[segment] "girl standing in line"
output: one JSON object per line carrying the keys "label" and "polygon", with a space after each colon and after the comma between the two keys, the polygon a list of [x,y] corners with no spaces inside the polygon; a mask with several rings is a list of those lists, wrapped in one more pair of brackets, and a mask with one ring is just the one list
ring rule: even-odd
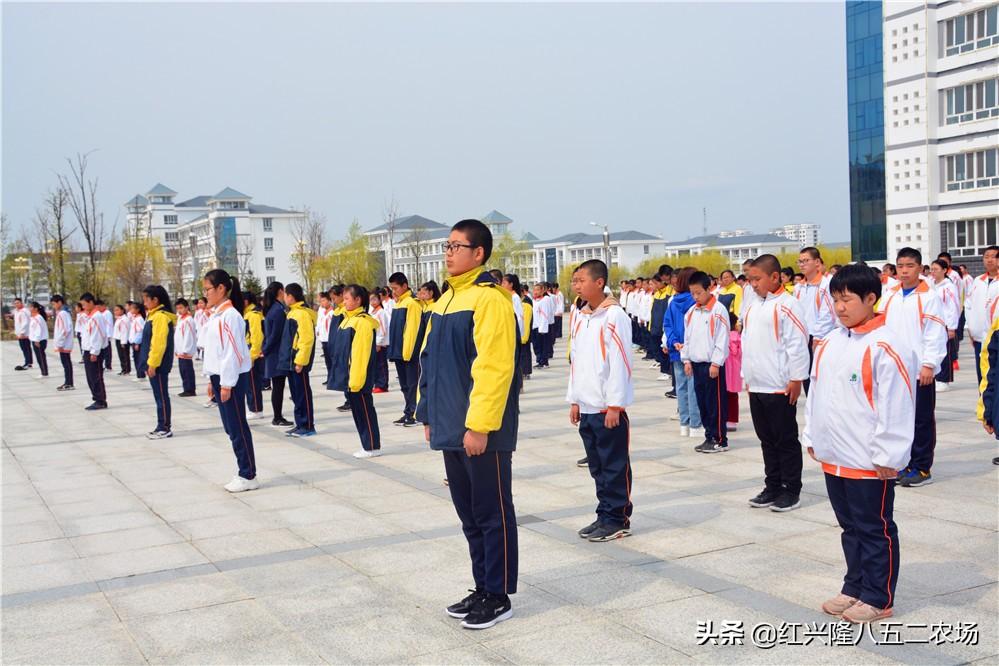
{"label": "girl standing in line", "polygon": [[64,298],[61,294],[54,294],[51,299],[54,316],[53,346],[59,355],[64,372],[64,384],[57,387],[58,391],[74,390],[72,361],[71,360],[71,352],[73,347],[74,325],[70,313],[66,310]]}
{"label": "girl standing in line", "polygon": [[338,335],[334,336],[332,384],[331,389],[345,391],[361,442],[362,448],[353,454],[355,458],[369,458],[381,455],[379,427],[372,397],[372,392],[376,370],[376,332],[379,327],[379,322],[368,314],[369,296],[365,288],[355,283],[344,288],[343,294],[345,314]]}
{"label": "girl standing in line", "polygon": [[197,352],[197,327],[190,313],[189,303],[186,299],[180,298],[175,301],[174,306],[178,318],[174,334],[174,349],[182,383],[182,391],[177,397],[196,397],[196,383],[193,360]]}
{"label": "girl standing in line", "polygon": [[129,342],[130,324],[130,319],[122,305],[115,305],[113,309],[114,318],[113,334],[112,334],[121,369],[118,374],[120,376],[126,376],[131,374],[131,358]]}
{"label": "girl standing in line", "polygon": [[283,303],[284,295],[284,285],[276,281],[269,284],[264,293],[263,304],[265,315],[262,353],[264,360],[264,378],[271,383],[271,403],[273,412],[272,427],[285,427],[295,425],[283,417],[283,403],[286,375],[278,370],[279,352],[286,320],[286,310]]}
{"label": "girl standing in line", "polygon": [[40,370],[39,378],[43,378],[48,377],[48,368],[46,354],[48,335],[47,319],[44,308],[37,302],[31,302],[30,307],[29,340],[34,350],[34,355]]}
{"label": "girl standing in line", "polygon": [[369,314],[378,322],[379,327],[375,335],[375,375],[372,393],[386,393],[388,389],[389,375],[388,369],[387,350],[389,342],[388,336],[389,322],[389,316],[382,304],[382,298],[383,294],[378,287],[369,294]]}
{"label": "girl standing in line", "polygon": [[252,420],[261,418],[263,414],[262,392],[264,363],[262,356],[262,350],[264,338],[263,317],[256,295],[249,291],[243,291],[242,295],[244,300],[243,316],[246,323],[246,338],[249,348],[251,367],[249,374],[249,390],[246,397],[248,410],[247,419]]}
{"label": "girl standing in line", "polygon": [[147,314],[142,334],[138,359],[139,368],[149,379],[157,410],[157,423],[155,429],[147,434],[147,439],[159,439],[172,437],[171,422],[171,404],[169,392],[169,374],[172,368],[174,355],[174,331],[176,316],[172,310],[169,297],[164,287],[160,285],[149,285],[142,292],[144,306]]}
{"label": "girl standing in line", "polygon": [[743,382],[741,374],[742,351],[741,342],[741,334],[737,327],[738,319],[734,311],[730,311],[729,315],[731,329],[729,335],[729,355],[724,367],[727,391],[727,414],[728,420],[727,431],[736,431],[739,420],[739,396]]}
{"label": "girl standing in line", "polygon": [[139,367],[139,354],[143,331],[145,326],[145,309],[141,303],[132,303],[131,307],[133,316],[132,317],[128,341],[132,347],[132,352],[136,375],[133,381],[138,382],[143,381],[145,378]]}

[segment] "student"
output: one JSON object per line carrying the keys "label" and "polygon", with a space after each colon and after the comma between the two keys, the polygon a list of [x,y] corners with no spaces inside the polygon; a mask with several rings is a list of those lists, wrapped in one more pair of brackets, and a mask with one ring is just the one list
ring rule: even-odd
{"label": "student", "polygon": [[329,375],[332,365],[332,359],[328,345],[331,331],[330,328],[331,322],[334,312],[334,306],[330,298],[329,292],[320,292],[318,297],[320,306],[317,311],[316,330],[316,335],[317,343],[320,347],[322,351],[326,375]]}
{"label": "student", "polygon": [[847,567],[840,593],[822,604],[822,611],[852,623],[875,622],[892,616],[900,562],[898,531],[893,518],[895,477],[900,466],[908,460],[913,439],[915,400],[914,388],[919,361],[914,349],[887,327],[884,314],[875,315],[875,304],[882,294],[879,278],[865,264],[843,266],[829,283],[841,327],[836,327],[818,344],[811,373],[812,388],[806,404],[806,422],[801,444],[823,469],[828,497],[842,531],[841,542]]}
{"label": "student", "polygon": [[142,292],[143,304],[147,314],[141,340],[138,360],[139,368],[149,379],[157,409],[157,421],[155,429],[147,434],[147,439],[154,439],[172,438],[171,419],[172,412],[169,391],[169,374],[172,368],[174,353],[174,332],[176,317],[172,310],[168,293],[162,285],[148,285]]}
{"label": "student", "polygon": [[46,349],[48,341],[48,330],[47,319],[44,308],[38,303],[33,301],[30,305],[30,311],[31,315],[29,327],[29,340],[33,347],[36,361],[37,360],[40,372],[38,378],[44,378],[48,377],[48,367],[46,353]]}
{"label": "student", "polygon": [[546,285],[542,283],[536,283],[533,288],[532,342],[536,363],[535,368],[549,368],[548,344],[549,332],[554,320],[554,312],[551,299],[546,293]]}
{"label": "student", "polygon": [[734,311],[729,311],[730,330],[729,335],[729,354],[724,367],[727,395],[727,420],[726,429],[730,432],[737,430],[739,419],[739,396],[742,386],[742,357],[741,334],[738,328],[739,321]]}
{"label": "student", "polygon": [[577,426],[586,452],[589,471],[595,483],[598,503],[595,521],[578,531],[579,536],[593,542],[603,542],[629,536],[631,532],[630,519],[633,509],[631,498],[632,473],[629,454],[630,424],[626,409],[635,401],[630,353],[621,337],[630,330],[630,320],[615,298],[604,296],[608,268],[603,261],[592,259],[581,264],[572,274],[572,286],[584,303],[573,315],[571,348],[569,354],[570,371],[566,399],[570,404],[569,421]]}
{"label": "student", "polygon": [[[207,300],[203,297],[196,299],[195,310],[193,317],[194,321],[199,338],[204,327],[206,325],[210,315],[208,307]],[[199,346],[197,352],[197,358],[203,359],[203,349]]]}
{"label": "student", "polygon": [[741,311],[743,292],[741,287],[736,280],[734,272],[728,269],[724,269],[720,275],[718,298],[724,304],[727,302],[728,309],[738,317]]}
{"label": "student", "polygon": [[129,339],[131,320],[123,305],[114,305],[113,313],[114,317],[113,336],[115,348],[118,358],[121,370],[117,373],[120,376],[127,376],[131,374],[131,357]]}
{"label": "student", "polygon": [[[329,332],[326,348],[330,355],[335,336],[339,334],[340,326],[344,318],[345,310],[343,303],[343,296],[344,284],[336,284],[329,291],[329,296],[333,307],[332,316],[330,316],[327,325]],[[351,408],[350,403],[345,393],[344,395],[344,402],[335,409],[339,412],[348,412]],[[326,378],[324,380],[324,386],[329,387],[331,377],[332,365],[327,370]]]}
{"label": "student", "polygon": [[316,434],[314,423],[314,406],[309,374],[313,365],[315,346],[315,320],[316,314],[304,301],[304,291],[299,283],[290,283],[284,287],[284,300],[287,310],[286,321],[279,354],[278,371],[286,373],[294,408],[295,427],[286,432],[287,437],[308,437]]}
{"label": "student", "polygon": [[[523,311],[523,324],[524,328],[521,335],[521,344],[519,354],[519,359],[520,373],[523,380],[527,380],[531,378],[533,367],[531,347],[530,341],[532,334],[534,307],[533,301],[526,285],[521,285],[521,304]],[[570,332],[571,330],[571,320],[570,322]]]}
{"label": "student", "polygon": [[64,372],[64,383],[57,388],[58,391],[74,390],[73,369],[71,357],[74,333],[72,317],[65,307],[65,301],[63,296],[55,293],[50,300],[54,312],[53,341],[53,347],[59,355]]}
{"label": "student", "polygon": [[246,339],[249,349],[251,364],[251,368],[248,374],[249,385],[246,397],[247,403],[247,420],[255,420],[263,417],[263,399],[262,392],[264,368],[262,353],[264,336],[263,325],[263,317],[256,295],[250,291],[243,291],[242,295],[244,302],[243,316],[246,324]]}
{"label": "student", "polygon": [[377,321],[379,326],[375,335],[375,373],[372,393],[386,393],[388,389],[388,383],[389,379],[387,350],[389,342],[389,317],[382,305],[382,299],[383,293],[380,288],[376,288],[369,296],[369,314]]}
{"label": "student", "polygon": [[703,442],[695,447],[695,451],[703,453],[723,452],[728,450],[727,427],[727,387],[724,367],[729,354],[729,310],[710,293],[710,278],[705,272],[697,271],[690,276],[689,289],[695,303],[688,311],[684,320],[684,336],[680,353],[685,375],[692,378],[700,419],[703,425],[705,437]]}
{"label": "student", "polygon": [[920,251],[909,246],[898,250],[896,263],[900,283],[881,297],[879,308],[886,316],[886,327],[897,340],[903,341],[919,355],[921,365],[916,393],[915,412],[915,426],[910,459],[899,477],[898,483],[904,487],[917,486],[932,482],[931,469],[936,441],[935,400],[936,396],[935,377],[946,354],[947,332],[940,300],[927,281],[921,279],[922,259]]}
{"label": "student", "polygon": [[[417,291],[417,299],[420,303],[421,307],[421,317],[415,347],[418,353],[422,346],[432,307],[440,298],[441,294],[441,290],[435,281],[430,280],[419,287]],[[501,282],[498,278],[497,283]]]}
{"label": "student", "polygon": [[379,322],[367,313],[369,297],[366,288],[351,283],[343,289],[344,318],[340,325],[338,334],[334,338],[332,383],[330,389],[345,391],[352,408],[351,410],[361,443],[361,449],[352,454],[356,458],[369,458],[381,455],[380,434],[372,394],[376,372],[376,333],[379,327]]}
{"label": "student", "polygon": [[741,322],[745,313],[751,305],[760,300],[748,277],[751,268],[753,263],[753,259],[746,259],[742,265],[742,273],[739,280],[742,284],[742,298],[740,308],[737,313]]}
{"label": "student", "polygon": [[264,323],[264,339],[262,349],[264,361],[264,375],[271,383],[271,401],[273,416],[271,425],[275,427],[285,427],[295,425],[283,417],[283,399],[287,373],[279,369],[279,358],[286,319],[286,309],[284,305],[284,285],[276,281],[270,283],[265,290],[263,298],[263,308],[266,313]]}
{"label": "student", "polygon": [[420,373],[419,352],[416,343],[419,333],[422,316],[421,306],[413,297],[406,275],[400,272],[394,272],[389,279],[389,284],[396,302],[390,318],[388,359],[395,363],[400,386],[405,399],[403,416],[392,422],[398,426],[410,427],[418,425],[415,419],[416,397]]}
{"label": "student", "polygon": [[689,280],[697,270],[692,267],[686,267],[675,273],[675,295],[670,299],[663,321],[664,337],[673,368],[680,425],[680,435],[701,440],[704,434],[693,379],[685,373],[681,352],[683,345],[686,314],[695,304],[689,288]]}
{"label": "student", "polygon": [[136,375],[133,381],[137,382],[146,380],[146,378],[140,369],[139,360],[139,352],[143,333],[145,326],[145,311],[144,306],[140,303],[132,303],[131,307],[132,311],[132,315],[129,333],[128,341],[132,349],[132,357]]}
{"label": "student", "polygon": [[31,317],[30,311],[24,307],[23,301],[19,298],[15,298],[13,315],[14,325],[14,331],[18,341],[19,346],[23,356],[23,364],[13,368],[17,371],[24,371],[33,368],[32,357],[32,346],[29,337]]}
{"label": "student", "polygon": [[176,327],[174,333],[174,348],[182,384],[182,392],[177,397],[196,397],[196,383],[193,359],[197,353],[197,343],[198,331],[187,300],[181,297],[175,301],[174,306],[177,317]]}
{"label": "student", "polygon": [[101,355],[105,345],[104,329],[97,317],[95,297],[89,291],[81,295],[79,303],[83,312],[86,316],[84,327],[81,336],[81,341],[84,357],[87,381],[92,397],[92,404],[84,408],[88,410],[99,410],[108,408],[106,392],[103,376],[103,365]]}
{"label": "student", "polygon": [[673,290],[671,283],[673,272],[672,266],[662,264],[654,277],[654,283],[656,290],[653,294],[649,317],[649,348],[653,361],[652,367],[660,369],[657,381],[666,381],[671,378],[671,364],[667,354],[662,350],[663,321]]}
{"label": "student", "polygon": [[553,334],[553,339],[559,339],[563,337],[563,315],[565,311],[565,298],[561,291],[557,282],[552,283],[551,295],[553,300],[553,324],[552,328]]}
{"label": "student", "polygon": [[[982,346],[988,334],[999,303],[999,246],[992,245],[986,248],[983,253],[984,273],[973,281],[967,294],[965,303],[966,327],[974,349],[976,360],[982,357]],[[976,361],[975,366],[979,384],[982,380],[980,364]]]}
{"label": "student", "polygon": [[74,333],[81,350],[81,358],[80,365],[85,363],[82,344],[82,334],[87,318],[79,302],[74,305],[75,318],[74,321]]}
{"label": "student", "polygon": [[[500,284],[510,295],[515,319],[517,326],[517,361],[515,365],[515,374],[517,381],[518,393],[523,393],[523,380],[524,382],[522,359],[523,347],[529,337],[529,327],[525,336],[525,311],[520,294],[522,288],[518,275],[512,274],[501,274]],[[531,321],[528,320],[528,328]]]}
{"label": "student", "polygon": [[211,309],[211,314],[202,332],[201,341],[204,351],[203,373],[209,378],[208,394],[217,396],[217,405],[225,431],[229,437],[238,465],[238,474],[223,486],[230,494],[258,489],[252,435],[245,416],[245,396],[248,389],[248,377],[251,364],[246,340],[245,323],[242,313],[244,306],[238,280],[222,269],[214,269],[204,276],[202,284],[207,304]]}
{"label": "student", "polygon": [[102,352],[102,356],[104,367],[108,371],[112,370],[112,354],[111,350],[114,324],[114,320],[112,312],[108,310],[106,303],[102,300],[97,300],[97,315],[102,326],[106,341],[106,345]]}
{"label": "student", "polygon": [[799,302],[784,289],[780,279],[781,267],[776,257],[765,253],[752,262],[748,275],[755,295],[742,318],[743,374],[749,393],[750,410],[756,435],[760,439],[765,471],[765,489],[749,501],[750,506],[756,508],[769,507],[774,512],[788,512],[800,506],[802,459],[796,416],[796,404],[809,371],[808,336]]}
{"label": "student", "polygon": [[[799,253],[797,262],[805,277],[805,282],[797,286],[793,293],[800,305],[804,316],[803,322],[808,332],[809,363],[814,359],[814,350],[818,342],[836,327],[836,319],[833,312],[832,301],[828,287],[831,277],[824,272],[821,254],[816,247],[805,247]],[[803,385],[806,396],[810,386],[807,378]]]}
{"label": "student", "polygon": [[[999,399],[997,401],[999,377],[999,335],[995,335],[999,327],[999,318],[994,318],[989,330],[984,336],[984,349],[980,356],[980,373],[983,379],[980,385],[980,394],[977,406],[976,415],[987,433],[999,439]],[[994,465],[999,465],[999,457],[995,457],[991,460]]]}
{"label": "student", "polygon": [[784,289],[788,294],[794,294],[794,271],[789,267],[785,267],[781,269],[781,282]]}
{"label": "student", "polygon": [[945,259],[939,258],[931,262],[930,270],[932,281],[932,286],[941,303],[941,312],[947,331],[946,354],[935,379],[935,390],[940,393],[949,390],[949,384],[954,381],[954,363],[957,359],[958,349],[957,331],[959,326],[962,309],[960,296],[957,288],[952,280],[948,278],[949,265]]}
{"label": "student", "polygon": [[517,439],[518,403],[514,373],[516,340],[516,325],[509,296],[482,268],[492,252],[492,235],[486,224],[470,219],[455,223],[443,247],[449,287],[434,307],[420,360],[424,371],[420,383],[420,401],[417,412],[432,450],[442,451],[449,488],[470,551],[475,589],[471,594],[446,609],[450,617],[463,618],[462,627],[483,630],[513,616],[509,595],[517,590],[517,525],[511,490],[511,462]]}

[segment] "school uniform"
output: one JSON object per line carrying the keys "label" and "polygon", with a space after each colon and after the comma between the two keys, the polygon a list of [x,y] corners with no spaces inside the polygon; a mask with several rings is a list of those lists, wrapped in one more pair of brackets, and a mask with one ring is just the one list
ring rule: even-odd
{"label": "school uniform", "polygon": [[114,320],[113,335],[115,348],[121,369],[120,374],[126,375],[131,373],[131,358],[129,340],[129,335],[131,320],[130,315],[121,315]]}
{"label": "school uniform", "polygon": [[999,274],[994,279],[986,273],[973,280],[966,293],[964,312],[966,319],[966,328],[973,345],[976,361],[975,365],[979,384],[982,379],[979,359],[982,355],[982,347],[996,316],[997,306],[999,302]]}
{"label": "school uniform", "polygon": [[415,346],[420,332],[422,309],[419,303],[413,296],[411,291],[407,290],[397,301],[390,318],[388,359],[394,362],[405,401],[403,418],[407,420],[414,419],[418,386],[420,378],[419,347]]}
{"label": "school uniform", "polygon": [[[814,344],[816,340],[821,340],[837,326],[838,319],[835,315],[829,287],[832,276],[825,273],[819,272],[811,281],[803,282],[793,288],[793,294],[798,301],[802,311],[804,323],[809,337],[808,341],[809,363],[814,359]],[[809,388],[809,382],[807,378],[803,385],[803,389],[807,395]]]}
{"label": "school uniform", "polygon": [[[954,363],[957,359],[958,349],[958,340],[956,334],[959,325],[961,313],[961,305],[958,290],[950,280],[944,278],[943,282],[933,284],[933,289],[939,298],[941,303],[942,318],[948,333],[946,344],[946,355],[934,380],[944,383],[951,383],[954,379]],[[950,337],[951,330],[955,333],[954,338]]]}
{"label": "school uniform", "polygon": [[15,308],[13,313],[14,325],[14,332],[18,340],[18,343],[23,356],[23,363],[21,367],[26,369],[33,367],[32,350],[32,346],[29,337],[31,318],[30,310],[26,307],[22,306],[21,308]]}
{"label": "school uniform", "polygon": [[806,403],[806,422],[801,443],[804,450],[811,448],[824,473],[828,496],[842,533],[841,542],[847,566],[841,592],[881,610],[893,607],[900,562],[898,532],[893,519],[894,480],[878,480],[875,465],[897,469],[909,461],[915,422],[915,390],[920,362],[916,352],[887,326],[884,314],[852,329],[836,328],[818,344],[811,373],[812,389]]}
{"label": "school uniform", "polygon": [[[77,342],[80,346],[81,352],[81,357],[83,357],[82,334],[87,318],[86,314],[81,311],[75,315],[74,326],[74,332]],[[80,362],[82,365],[85,361],[81,358]]]}
{"label": "school uniform", "polygon": [[[947,333],[940,299],[925,280],[921,280],[907,295],[901,283],[882,296],[879,307],[886,316],[886,327],[898,340],[903,341],[919,355],[921,367],[929,367],[936,375],[946,355]],[[925,386],[916,385],[915,427],[910,460],[905,467],[912,475],[930,472],[933,460],[936,440],[935,405],[936,391],[934,381]]]}
{"label": "school uniform", "polygon": [[246,325],[246,339],[249,349],[251,364],[251,368],[248,374],[249,386],[246,398],[248,411],[260,414],[263,410],[263,384],[264,364],[262,353],[264,335],[263,324],[263,315],[255,305],[246,305],[243,314]]}
{"label": "school uniform", "polygon": [[114,326],[114,318],[113,313],[108,309],[96,312],[103,328],[106,339],[106,345],[102,352],[103,363],[106,370],[112,370],[112,342]]}
{"label": "school uniform", "polygon": [[46,350],[48,339],[48,329],[46,319],[40,314],[36,315],[31,315],[29,326],[29,340],[32,346],[36,360],[37,360],[41,376],[48,377],[48,366],[46,354]]}
{"label": "school uniform", "polygon": [[[245,320],[227,299],[213,310],[199,338],[204,354],[202,373],[209,378],[225,431],[229,437],[237,461],[239,476],[245,479],[254,479],[256,475],[255,459],[252,435],[246,420],[246,395],[251,362],[245,336]],[[230,389],[230,399],[222,402],[220,390],[225,387]]]}
{"label": "school uniform", "polygon": [[379,327],[379,322],[360,308],[346,312],[334,340],[332,351],[333,367],[331,389],[345,391],[350,404],[353,418],[364,451],[377,451],[381,449],[378,422],[372,396],[376,373],[376,333]]}
{"label": "school uniform", "polygon": [[552,294],[553,304],[553,339],[559,339],[563,337],[563,314],[565,310],[565,299],[560,289],[556,291]]}
{"label": "school uniform", "polygon": [[334,308],[319,307],[317,311],[316,327],[315,327],[317,343],[322,351],[325,369],[328,377],[332,362],[328,345],[331,333],[330,326],[330,319],[334,313]]}
{"label": "school uniform", "polygon": [[662,350],[663,320],[671,296],[673,291],[672,287],[667,286],[661,288],[654,293],[650,308],[649,321],[649,339],[647,351],[660,366],[660,373],[665,375],[670,373],[671,368],[666,353]]}
{"label": "school uniform", "polygon": [[680,352],[676,347],[677,342],[682,345],[684,338],[686,314],[695,304],[692,295],[688,292],[681,292],[671,298],[663,318],[663,347],[667,349],[669,358],[673,368],[674,383],[681,428],[686,427],[693,429],[701,428],[702,426],[693,379],[685,374]]}
{"label": "school uniform", "polygon": [[200,343],[200,339],[201,333],[208,321],[210,314],[206,306],[203,310],[196,307],[193,316],[194,321],[199,342],[197,353],[198,358],[203,358],[203,349]]}
{"label": "school uniform", "polygon": [[[521,301],[523,327],[520,333],[520,345],[518,354],[520,370],[523,377],[527,377],[531,376],[533,368],[531,347],[530,343],[532,330],[534,309],[532,299],[526,296]],[[570,331],[571,329],[571,319],[570,321]]]}
{"label": "school uniform", "polygon": [[283,405],[284,389],[286,381],[286,372],[278,369],[279,359],[286,319],[286,310],[284,305],[276,301],[269,306],[264,321],[264,337],[262,349],[264,361],[264,377],[271,382],[271,401],[274,421],[283,420]]}
{"label": "school uniform", "polygon": [[146,321],[144,317],[140,315],[134,315],[130,325],[129,338],[129,342],[132,348],[133,362],[137,378],[140,380],[146,378],[140,368],[139,359],[139,352]]}
{"label": "school uniform", "polygon": [[64,374],[64,382],[63,387],[72,387],[74,384],[71,354],[73,346],[74,332],[74,325],[71,316],[67,309],[63,308],[54,313],[53,338],[53,346],[59,355]]}
{"label": "school uniform", "polygon": [[551,338],[551,330],[554,323],[554,310],[552,300],[546,293],[534,301],[532,325],[534,338],[532,342],[538,367],[548,367],[549,363],[553,353],[549,345]]}
{"label": "school uniform", "polygon": [[[516,347],[516,325],[509,294],[481,267],[447,279],[448,289],[433,307],[420,360],[423,369],[416,419],[430,427],[430,447],[443,455],[449,490],[469,548],[475,587],[493,595],[515,594],[518,586],[517,525],[511,490],[511,463],[517,440],[518,396],[514,374]],[[488,434],[486,451],[482,455],[467,456],[463,443],[466,430]]]}
{"label": "school uniform", "polygon": [[174,353],[174,331],[176,320],[176,314],[165,310],[161,304],[147,312],[138,357],[138,366],[141,373],[147,376],[147,370],[152,369],[155,373],[149,379],[157,409],[157,423],[153,432],[171,432],[171,402],[169,392],[169,374],[172,368]]}
{"label": "school uniform", "polygon": [[387,391],[389,379],[388,364],[389,326],[389,317],[384,307],[371,307],[369,314],[378,322],[378,328],[375,334],[375,343],[376,347],[375,358],[375,375],[373,388],[382,391]]}
{"label": "school uniform", "polygon": [[801,490],[802,459],[796,417],[796,405],[790,404],[785,390],[790,381],[805,381],[809,372],[808,335],[798,300],[780,288],[762,299],[757,295],[752,299],[743,316],[742,346],[743,350],[742,371],[749,393],[750,410],[755,432],[760,440],[765,470],[765,492],[772,496],[778,496],[783,492],[797,499]]}
{"label": "school uniform", "polygon": [[[327,339],[323,346],[323,351],[324,355],[332,359],[332,352],[333,340],[339,332],[339,327],[343,320],[345,312],[345,307],[341,304],[331,309],[325,325],[327,332]],[[326,375],[324,380],[324,384],[328,389],[331,379],[332,365],[331,361],[326,366]]]}
{"label": "school uniform", "polygon": [[104,370],[101,355],[106,345],[106,338],[103,327],[98,317],[92,317],[88,316],[85,321],[81,336],[86,375],[89,388],[91,392],[93,401],[98,407],[107,407],[107,398],[103,375]]}
{"label": "school uniform", "polygon": [[178,367],[182,382],[182,392],[186,394],[196,394],[196,381],[194,367],[194,358],[197,353],[198,333],[194,319],[189,313],[178,318],[174,334],[174,350],[176,355]]}
{"label": "school uniform", "polygon": [[[594,310],[587,304],[573,314],[569,377],[566,401],[579,407],[580,419],[578,430],[584,446],[589,471],[595,483],[598,503],[596,513],[599,524],[611,528],[629,529],[633,507],[631,499],[632,475],[629,450],[630,424],[626,409],[635,401],[630,353],[625,342],[630,325],[630,320],[615,298],[609,297]],[[620,410],[620,421],[617,427],[607,428],[604,422],[610,408]]]}
{"label": "school uniform", "polygon": [[[287,373],[289,387],[294,406],[295,429],[291,432],[314,432],[314,403],[309,374],[313,364],[315,348],[315,312],[300,301],[290,306],[288,310],[279,355],[278,370]],[[296,366],[301,366],[301,371],[296,371]]]}
{"label": "school uniform", "polygon": [[[680,351],[681,361],[691,363],[696,400],[705,434],[705,440],[727,447],[728,400],[725,367],[729,352],[729,310],[713,295],[704,306],[695,304],[685,315],[683,345]],[[711,378],[710,372],[711,367],[717,368],[717,378]]]}

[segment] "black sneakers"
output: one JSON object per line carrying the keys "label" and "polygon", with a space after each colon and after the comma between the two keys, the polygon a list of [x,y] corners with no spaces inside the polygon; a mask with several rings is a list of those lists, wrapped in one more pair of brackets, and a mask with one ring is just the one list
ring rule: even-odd
{"label": "black sneakers", "polygon": [[470,594],[460,601],[447,607],[445,611],[448,615],[454,618],[461,619],[465,618],[471,611],[475,605],[485,594],[484,590],[478,589],[469,590]]}
{"label": "black sneakers", "polygon": [[83,409],[90,411],[96,410],[107,409],[108,407],[107,403],[95,402]]}
{"label": "black sneakers", "polygon": [[184,391],[182,392],[177,394],[178,397],[184,397],[182,398],[190,397],[194,397],[197,395],[196,392],[192,391]]}
{"label": "black sneakers", "polygon": [[778,499],[780,492],[765,489],[753,498],[749,500],[749,506],[756,508],[762,508],[770,506]]}
{"label": "black sneakers", "polygon": [[630,536],[631,532],[629,527],[618,525],[608,525],[604,524],[599,526],[588,535],[587,539],[591,542],[603,542],[610,541],[625,537]]}
{"label": "black sneakers", "polygon": [[798,494],[794,494],[788,491],[783,491],[770,507],[771,511],[780,512],[786,512],[798,508],[800,505],[800,497]]}
{"label": "black sneakers", "polygon": [[583,457],[577,461],[577,467],[586,468],[588,468],[588,457]]}
{"label": "black sneakers", "polygon": [[273,419],[271,425],[275,427],[283,427],[294,426],[294,423],[282,417],[283,418],[279,418]]}
{"label": "black sneakers", "polygon": [[467,629],[479,630],[489,628],[502,621],[509,619],[513,615],[511,603],[508,595],[500,595],[484,592],[463,620],[461,626]]}
{"label": "black sneakers", "polygon": [[580,537],[585,539],[589,537],[600,525],[599,520],[595,520],[594,522],[587,526],[580,529],[577,533]]}
{"label": "black sneakers", "polygon": [[346,402],[336,408],[337,411],[342,412],[348,412],[352,410],[351,406],[349,402]]}
{"label": "black sneakers", "polygon": [[413,427],[421,424],[414,419],[416,418],[404,416],[392,422],[394,425],[406,427]]}
{"label": "black sneakers", "polygon": [[728,450],[729,446],[709,439],[705,439],[702,443],[696,446],[694,450],[701,453],[708,453],[723,452]]}
{"label": "black sneakers", "polygon": [[666,398],[677,399],[676,389],[672,388],[664,394]]}
{"label": "black sneakers", "polygon": [[406,422],[407,421],[407,417],[405,415],[394,421],[392,423],[395,425],[399,426],[403,426]]}

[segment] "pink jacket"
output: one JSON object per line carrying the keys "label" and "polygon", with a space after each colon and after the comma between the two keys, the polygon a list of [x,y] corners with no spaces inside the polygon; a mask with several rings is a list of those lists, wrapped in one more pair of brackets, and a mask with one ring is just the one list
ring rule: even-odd
{"label": "pink jacket", "polygon": [[743,385],[743,380],[741,374],[741,362],[742,358],[741,339],[741,334],[737,331],[733,329],[729,335],[729,354],[724,366],[727,389],[730,392],[737,393],[741,392]]}

